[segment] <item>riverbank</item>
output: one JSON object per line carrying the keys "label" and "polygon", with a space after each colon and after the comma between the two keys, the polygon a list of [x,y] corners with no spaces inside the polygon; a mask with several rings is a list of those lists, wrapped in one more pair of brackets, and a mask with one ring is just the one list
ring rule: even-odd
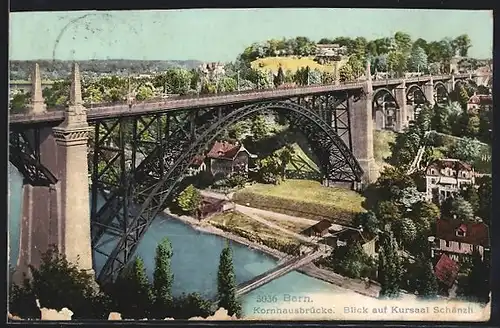
{"label": "riverbank", "polygon": [[[329,270],[319,268],[311,263],[297,270],[295,270],[310,277],[315,278],[339,287],[370,297],[377,298],[380,290],[380,286],[373,282],[370,283],[345,277]],[[194,229],[201,232],[217,235],[221,237],[229,239],[247,247],[253,249],[260,251],[270,256],[279,261],[290,255],[284,253],[261,244],[254,243],[244,238],[215,227],[207,223],[188,216],[180,216],[172,213],[167,209],[165,214],[190,226]]]}
{"label": "riverbank", "polygon": [[198,231],[219,236],[234,241],[251,249],[258,250],[266,254],[279,261],[284,258],[290,256],[287,254],[261,244],[254,243],[240,236],[236,235],[215,227],[207,223],[188,216],[172,214],[167,208],[164,212],[165,214],[182,222],[190,226],[194,229]]}

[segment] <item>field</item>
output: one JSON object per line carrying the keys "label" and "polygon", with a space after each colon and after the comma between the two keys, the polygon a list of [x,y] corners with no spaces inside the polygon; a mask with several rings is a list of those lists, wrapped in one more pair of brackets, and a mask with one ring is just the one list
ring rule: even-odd
{"label": "field", "polygon": [[[289,71],[296,72],[300,68],[309,66],[311,70],[318,69],[323,72],[324,71],[333,72],[334,67],[333,64],[326,65],[322,65],[314,61],[312,57],[304,57],[300,58],[295,56],[289,57],[271,57],[261,58],[256,60],[251,63],[252,68],[257,69],[261,69],[267,71],[271,70],[272,72],[276,74],[281,64],[281,66],[284,72]],[[340,63],[339,68],[347,61],[343,59]]]}
{"label": "field", "polygon": [[350,225],[354,216],[358,213],[364,211],[362,204],[364,197],[354,191],[345,188],[337,187],[324,187],[319,182],[307,180],[294,180],[290,179],[283,181],[280,185],[257,184],[247,187],[235,193],[232,199],[237,203],[263,209],[299,217],[315,220],[327,219],[338,224]]}
{"label": "field", "polygon": [[380,131],[376,130],[375,129],[373,138],[374,146],[374,155],[376,163],[380,166],[389,165],[386,161],[391,155],[391,149],[390,144],[395,141],[396,133],[390,131],[384,130]]}
{"label": "field", "polygon": [[312,225],[306,222],[288,221],[290,220],[277,219],[269,216],[265,216],[264,219],[280,227],[296,233],[299,233]]}
{"label": "field", "polygon": [[279,232],[274,229],[247,216],[237,211],[230,212],[214,215],[209,220],[210,224],[218,228],[244,238],[252,242],[265,245],[274,249],[293,255],[298,255],[300,242],[294,238]]}

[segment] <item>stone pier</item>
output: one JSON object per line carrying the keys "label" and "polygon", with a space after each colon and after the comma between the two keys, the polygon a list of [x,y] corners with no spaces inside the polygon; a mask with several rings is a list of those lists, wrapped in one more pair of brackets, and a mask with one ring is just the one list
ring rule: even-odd
{"label": "stone pier", "polygon": [[[19,256],[14,279],[19,282],[22,277],[22,273],[27,273],[28,264],[39,266],[42,254],[47,250],[50,245],[55,245],[61,253],[65,254],[69,261],[78,264],[82,269],[92,270],[92,257],[90,233],[89,187],[88,178],[87,157],[88,125],[86,119],[86,112],[82,102],[79,70],[77,64],[73,69],[73,79],[71,89],[70,104],[65,113],[65,121],[59,126],[52,129],[48,127],[41,129],[38,147],[40,151],[40,161],[58,180],[56,184],[48,186],[34,186],[24,183],[23,190],[23,208],[21,222],[20,245]],[[41,92],[41,80],[38,65],[34,67],[32,100],[29,109],[32,114],[43,113],[46,109]]]}
{"label": "stone pier", "polygon": [[406,87],[404,82],[395,88],[394,92],[394,96],[398,105],[396,116],[396,124],[395,129],[399,132],[403,131],[408,125],[409,119],[409,115],[407,107],[406,92]]}
{"label": "stone pier", "polygon": [[373,90],[369,64],[368,62],[366,76],[368,77],[363,89],[363,93],[359,99],[349,98],[349,109],[351,117],[351,132],[353,136],[353,153],[364,172],[363,181],[365,183],[373,182],[378,178],[379,172],[374,158],[373,139],[373,115],[372,110]]}
{"label": "stone pier", "polygon": [[434,95],[434,87],[432,77],[431,78],[423,87],[423,91],[427,100],[431,106],[434,106],[435,102]]}

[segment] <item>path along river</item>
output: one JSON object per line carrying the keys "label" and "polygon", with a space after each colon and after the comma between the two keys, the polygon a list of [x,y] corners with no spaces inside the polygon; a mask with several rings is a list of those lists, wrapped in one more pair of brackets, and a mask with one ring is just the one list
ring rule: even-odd
{"label": "path along river", "polygon": [[[217,270],[220,253],[226,242],[225,238],[198,231],[188,225],[162,214],[155,219],[138,247],[137,254],[144,260],[150,280],[154,266],[154,259],[155,249],[159,241],[164,237],[168,237],[172,244],[174,254],[172,260],[172,266],[174,274],[173,294],[178,295],[182,293],[197,292],[208,298],[215,295],[216,289]],[[243,297],[243,309],[244,315],[251,315],[255,306],[262,305],[257,302],[257,296],[270,295],[277,295],[281,300],[285,293],[297,296],[306,295],[316,292],[346,293],[353,296],[358,294],[324,282],[294,271],[259,288]],[[277,261],[267,255],[236,243],[232,241],[233,258],[237,283],[246,281],[276,266]],[[10,260],[12,265],[16,264],[19,250],[19,244],[22,190],[22,177],[13,166],[9,163],[9,228]],[[104,258],[94,254],[96,261],[96,272],[104,265]]]}

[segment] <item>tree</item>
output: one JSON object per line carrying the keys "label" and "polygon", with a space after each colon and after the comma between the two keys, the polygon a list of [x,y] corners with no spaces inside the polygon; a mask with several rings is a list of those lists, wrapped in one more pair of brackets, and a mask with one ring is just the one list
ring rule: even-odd
{"label": "tree", "polygon": [[479,135],[480,127],[480,119],[478,115],[470,113],[470,114],[466,115],[468,116],[466,131],[466,135],[472,138],[473,138]]}
{"label": "tree", "polygon": [[267,127],[265,116],[259,114],[252,117],[250,130],[252,137],[253,142],[263,139],[268,136],[269,132],[268,125]]}
{"label": "tree", "polygon": [[406,33],[399,31],[395,33],[394,38],[396,44],[397,50],[403,53],[408,53],[410,50],[412,46],[412,41],[410,35]]}
{"label": "tree", "polygon": [[415,203],[419,202],[421,198],[421,194],[420,193],[417,189],[416,187],[409,187],[402,190],[400,195],[399,202],[403,207],[405,211],[411,211]]}
{"label": "tree", "polygon": [[142,85],[137,89],[136,99],[140,101],[149,99],[153,97],[154,95],[153,90],[150,86],[146,85]]}
{"label": "tree", "polygon": [[314,85],[321,84],[322,82],[322,72],[318,69],[317,68],[309,72],[309,83],[310,85]]}
{"label": "tree", "polygon": [[456,215],[456,218],[461,221],[473,221],[474,219],[474,210],[471,204],[462,197],[458,196],[451,201],[450,216],[453,217]]}
{"label": "tree", "polygon": [[420,48],[424,50],[427,56],[428,50],[428,42],[424,39],[420,38],[415,41],[414,42],[412,48]]}
{"label": "tree", "polygon": [[392,201],[383,201],[379,203],[375,210],[375,214],[382,224],[391,224],[396,222],[401,218],[401,214],[399,209],[397,205]]}
{"label": "tree", "polygon": [[460,84],[458,88],[458,100],[462,108],[462,109],[466,110],[467,109],[467,105],[469,100],[469,96],[465,87],[461,84]]}
{"label": "tree", "polygon": [[417,287],[418,297],[428,299],[437,297],[438,291],[438,285],[436,277],[431,263],[426,259],[420,258],[418,262],[419,272],[417,279]]}
{"label": "tree", "polygon": [[459,287],[457,293],[461,296],[474,302],[487,303],[490,299],[489,295],[491,290],[489,282],[490,270],[490,266],[489,262],[484,260],[479,252],[475,250],[472,255],[472,260],[470,273],[463,283],[459,283]]}
{"label": "tree", "polygon": [[359,213],[355,216],[353,224],[356,226],[360,226],[366,231],[370,233],[374,233],[374,234],[378,233],[379,227],[379,221],[374,212],[370,211]]}
{"label": "tree", "polygon": [[236,297],[236,280],[234,272],[232,257],[232,252],[230,248],[228,242],[225,247],[221,252],[218,272],[218,278],[217,282],[218,290],[217,294],[219,302],[219,306],[225,308],[228,312],[229,316],[235,314],[240,317],[241,313],[241,305]]}
{"label": "tree", "polygon": [[280,158],[281,174],[281,178],[284,180],[286,177],[286,168],[288,164],[290,164],[293,159],[294,149],[289,145],[287,145],[281,149],[278,154],[279,160]]}
{"label": "tree", "polygon": [[155,266],[153,277],[154,308],[156,318],[164,318],[167,311],[171,309],[172,303],[172,292],[173,274],[171,270],[171,258],[173,254],[171,244],[168,238],[165,237],[158,245],[156,249]]}
{"label": "tree", "polygon": [[16,93],[12,98],[9,103],[9,108],[11,113],[14,114],[23,113],[26,111],[30,98],[30,94],[28,93]]}
{"label": "tree", "polygon": [[417,228],[415,224],[412,220],[407,218],[404,218],[397,222],[397,223],[394,230],[398,240],[400,241],[402,245],[406,245],[407,246],[409,245],[416,239],[417,235]]}
{"label": "tree", "polygon": [[381,249],[379,253],[379,258],[378,279],[381,285],[381,289],[379,293],[379,298],[395,298],[399,296],[401,277],[402,273],[401,264],[401,260],[398,254],[398,249],[396,241],[390,236],[383,235],[381,239]]}
{"label": "tree", "polygon": [[340,81],[343,82],[350,81],[354,79],[354,73],[352,67],[348,62],[341,67],[339,71]]}
{"label": "tree", "polygon": [[387,72],[388,70],[388,66],[387,57],[389,57],[385,54],[383,55],[379,55],[375,57],[373,57],[373,59],[371,63],[371,67],[373,70],[372,74],[373,73],[375,73],[375,71],[380,72]]}
{"label": "tree", "polygon": [[460,191],[460,196],[470,203],[474,211],[474,213],[478,213],[479,212],[480,204],[480,199],[478,191],[475,186],[471,185],[468,185]]}
{"label": "tree", "polygon": [[486,224],[490,224],[491,218],[490,220],[491,215],[492,205],[492,181],[491,177],[483,177],[479,183],[478,193],[479,199],[479,207],[478,214],[483,220]]}
{"label": "tree", "polygon": [[225,76],[220,79],[216,84],[217,88],[217,92],[221,93],[228,92],[233,92],[237,90],[237,81],[233,78]]}
{"label": "tree", "polygon": [[414,203],[414,208],[413,213],[415,217],[418,217],[427,218],[434,221],[440,218],[441,213],[439,207],[435,204],[431,202],[425,201],[421,201],[415,204]]}
{"label": "tree", "polygon": [[413,72],[423,72],[427,71],[427,64],[428,66],[427,58],[427,54],[426,54],[424,49],[420,47],[413,47],[411,53],[408,63],[408,69]]}
{"label": "tree", "polygon": [[467,57],[468,51],[468,50],[471,46],[471,41],[468,35],[464,34],[459,36],[453,40],[454,47],[458,50],[459,55],[463,57]]}
{"label": "tree", "polygon": [[344,246],[348,248],[340,260],[337,266],[339,273],[355,279],[360,278],[363,269],[364,263],[364,255],[362,247],[359,242],[355,242],[354,244],[349,246]]}
{"label": "tree", "polygon": [[189,185],[177,196],[176,202],[179,208],[184,212],[190,214],[194,214],[197,209],[201,203],[202,198],[200,193],[193,185]]}
{"label": "tree", "polygon": [[470,163],[472,163],[479,157],[481,149],[481,145],[476,140],[464,137],[459,140],[451,147],[450,152],[451,157]]}
{"label": "tree", "polygon": [[261,159],[257,160],[258,174],[260,179],[263,183],[272,184],[277,184],[280,182],[279,178],[282,171],[282,163],[279,158],[275,153],[269,156]]}
{"label": "tree", "polygon": [[9,295],[9,312],[25,319],[32,318],[40,318],[40,312],[35,303],[38,298],[41,307],[59,310],[66,307],[72,310],[74,319],[105,319],[109,313],[106,296],[100,292],[92,274],[80,268],[75,264],[68,261],[64,255],[59,253],[56,247],[52,246],[49,250],[42,254],[39,269],[31,265],[29,267],[33,279],[25,278],[22,285],[12,285]]}
{"label": "tree", "polygon": [[407,55],[401,51],[392,51],[388,54],[387,61],[389,68],[389,72],[396,72],[398,77],[399,76],[403,76],[403,74],[407,69]]}
{"label": "tree", "polygon": [[109,287],[110,291],[109,292],[114,302],[116,303],[115,306],[122,315],[127,318],[138,319],[146,318],[149,316],[153,302],[153,297],[143,261],[140,257],[136,257],[132,263],[126,267],[122,273],[118,277],[113,285]]}
{"label": "tree", "polygon": [[172,308],[171,312],[173,317],[176,319],[188,319],[194,317],[205,317],[213,315],[212,303],[208,300],[204,300],[198,293],[191,293],[189,294],[183,294],[179,297],[175,297],[172,303]]}
{"label": "tree", "polygon": [[283,84],[285,80],[285,78],[283,70],[281,66],[279,66],[277,74],[275,77],[274,82],[275,86],[277,87]]}
{"label": "tree", "polygon": [[449,134],[450,130],[449,121],[449,115],[450,115],[448,107],[441,107],[437,105],[434,108],[434,114],[431,121],[431,129],[441,133]]}

